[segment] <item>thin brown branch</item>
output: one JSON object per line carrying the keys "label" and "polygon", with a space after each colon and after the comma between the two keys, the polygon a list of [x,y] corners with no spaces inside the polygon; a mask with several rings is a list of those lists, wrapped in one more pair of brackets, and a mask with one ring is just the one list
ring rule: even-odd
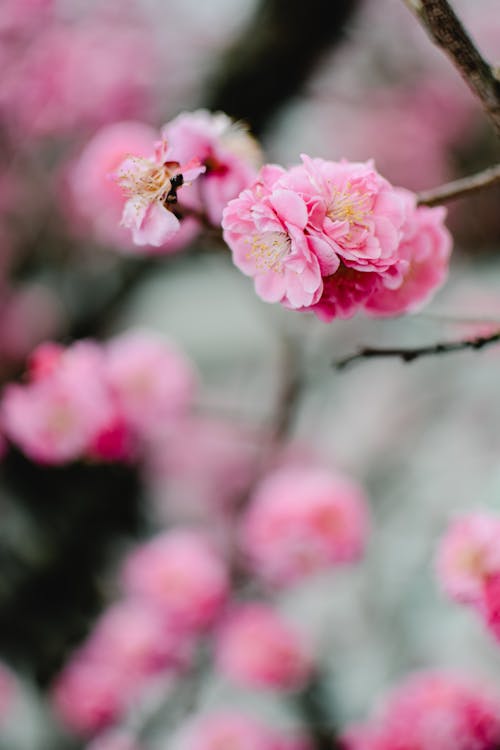
{"label": "thin brown branch", "polygon": [[447,0],[403,0],[420,21],[436,45],[441,48],[452,61],[471,90],[479,98],[497,133],[500,137],[500,81],[496,75],[496,71],[483,57],[475,45]]}
{"label": "thin brown branch", "polygon": [[458,199],[483,190],[490,187],[500,184],[500,165],[496,165],[471,176],[465,177],[445,184],[436,188],[418,193],[417,198],[419,205],[433,206]]}
{"label": "thin brown branch", "polygon": [[357,352],[334,362],[333,364],[336,369],[341,370],[346,368],[359,360],[378,358],[398,358],[407,364],[419,358],[428,356],[441,355],[470,349],[474,350],[478,350],[490,345],[500,342],[500,330],[492,334],[458,341],[442,342],[415,348],[400,348],[396,347],[384,348],[364,347]]}

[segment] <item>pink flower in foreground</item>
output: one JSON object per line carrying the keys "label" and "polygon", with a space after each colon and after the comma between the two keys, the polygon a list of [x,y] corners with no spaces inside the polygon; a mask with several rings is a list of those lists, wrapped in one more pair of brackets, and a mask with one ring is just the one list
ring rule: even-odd
{"label": "pink flower in foreground", "polygon": [[173,747],[178,750],[285,750],[285,746],[278,735],[274,731],[252,718],[234,711],[225,711],[204,715],[194,718],[183,726],[174,740]]}
{"label": "pink flower in foreground", "polygon": [[113,176],[126,157],[133,154],[139,157],[148,157],[153,151],[157,135],[154,129],[140,122],[124,121],[105,126],[96,133],[73,163],[68,171],[67,179],[71,200],[71,212],[88,226],[98,240],[126,250],[133,246],[129,231],[119,224],[124,209],[125,197],[122,190]]}
{"label": "pink flower in foreground", "polygon": [[399,251],[400,258],[408,263],[403,272],[402,282],[396,290],[381,286],[365,302],[365,310],[373,316],[392,315],[416,311],[426,304],[433,295],[443,284],[447,277],[449,260],[452,248],[452,238],[444,223],[447,210],[443,207],[432,208],[415,206],[415,195],[400,189],[399,193],[405,195],[409,207]]}
{"label": "pink flower in foreground", "polygon": [[183,112],[163,127],[162,135],[169,144],[178,161],[184,163],[196,159],[206,167],[206,171],[197,181],[182,191],[181,204],[205,213],[214,225],[220,225],[223,210],[227,203],[252,183],[262,162],[262,154],[257,143],[241,124],[235,122],[222,112],[212,113],[206,110],[198,110],[194,112]]}
{"label": "pink flower in foreground", "polygon": [[225,566],[208,541],[200,534],[189,531],[180,530],[167,532],[156,537],[135,549],[125,562],[123,573],[123,585],[126,593],[143,598],[162,610],[176,624],[181,628],[196,630],[205,628],[211,624],[219,613],[227,597],[229,586],[228,574]]}
{"label": "pink flower in foreground", "polygon": [[343,738],[343,747],[347,750],[490,750],[498,745],[500,738],[500,698],[485,686],[468,679],[443,673],[431,672],[414,675],[404,682],[390,694],[380,712],[369,722],[348,729]]}
{"label": "pink flower in foreground", "polygon": [[249,687],[279,690],[295,690],[304,686],[308,680],[312,670],[311,656],[302,637],[295,629],[279,612],[267,605],[256,603],[247,603],[235,607],[218,633],[216,649],[216,659],[219,670],[234,682]]}
{"label": "pink flower in foreground", "polygon": [[125,204],[122,217],[122,224],[131,230],[134,243],[140,246],[145,245],[160,247],[173,238],[180,231],[181,223],[173,211],[177,201],[177,191],[182,189],[184,185],[197,178],[205,169],[196,158],[187,164],[181,165],[171,147],[163,140],[156,144],[154,156],[147,158],[136,156],[130,156],[124,160],[117,172],[117,179],[128,199]]}
{"label": "pink flower in foreground", "polygon": [[310,158],[304,155],[302,164],[287,170],[270,165],[264,167],[253,185],[228,204],[223,214],[224,237],[232,252],[235,266],[254,279],[257,294],[267,302],[279,302],[289,308],[313,311],[322,320],[329,321],[336,317],[347,318],[363,308],[371,316],[392,315],[416,309],[426,301],[445,279],[451,246],[450,236],[443,224],[445,213],[443,209],[415,208],[415,196],[406,190],[395,188],[376,171],[372,163],[336,162]]}
{"label": "pink flower in foreground", "polygon": [[97,345],[83,341],[72,345],[62,353],[52,371],[48,371],[33,382],[23,385],[10,384],[6,387],[1,404],[1,418],[5,434],[35,461],[46,463],[57,463],[74,460],[85,455],[99,433],[106,428],[115,417],[115,407],[103,377],[103,364],[101,352]]}
{"label": "pink flower in foreground", "polygon": [[477,605],[483,601],[485,583],[489,577],[500,575],[500,518],[492,514],[482,513],[472,513],[457,519],[450,525],[440,543],[437,559],[437,571],[439,579],[446,593],[456,601]]}
{"label": "pink flower in foreground", "polygon": [[347,477],[322,469],[302,467],[298,468],[284,468],[266,477],[256,489],[249,508],[243,519],[240,535],[242,548],[254,571],[270,582],[277,584],[288,584],[312,573],[327,569],[337,564],[355,561],[362,555],[368,529],[368,516],[366,499],[361,487]]}
{"label": "pink flower in foreground", "polygon": [[118,410],[132,430],[141,438],[149,437],[170,427],[174,421],[185,414],[192,400],[195,386],[195,376],[190,362],[168,341],[160,336],[143,331],[137,330],[117,336],[107,344],[104,354],[106,378],[116,400]]}

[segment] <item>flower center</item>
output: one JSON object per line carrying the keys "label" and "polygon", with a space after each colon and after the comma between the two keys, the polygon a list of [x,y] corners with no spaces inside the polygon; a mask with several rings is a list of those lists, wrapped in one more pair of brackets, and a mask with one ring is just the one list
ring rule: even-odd
{"label": "flower center", "polygon": [[127,168],[122,171],[118,179],[121,186],[125,193],[129,196],[140,196],[144,198],[149,202],[155,200],[160,199],[171,189],[171,179],[178,169],[180,165],[176,162],[169,162],[159,165],[151,160],[141,157],[132,156],[127,159]]}
{"label": "flower center", "polygon": [[247,259],[254,258],[256,269],[260,271],[270,270],[281,273],[283,269],[283,260],[290,253],[291,242],[289,236],[283,232],[270,232],[260,235],[254,235],[251,240],[251,250],[247,255]]}
{"label": "flower center", "polygon": [[353,191],[349,182],[342,190],[333,189],[330,204],[329,203],[327,214],[332,221],[346,221],[361,228],[365,228],[368,216],[372,213],[371,200],[371,196],[365,193]]}

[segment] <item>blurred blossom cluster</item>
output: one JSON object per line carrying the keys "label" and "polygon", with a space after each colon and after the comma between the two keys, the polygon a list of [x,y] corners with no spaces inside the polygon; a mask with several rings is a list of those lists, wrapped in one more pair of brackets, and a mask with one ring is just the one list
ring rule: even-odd
{"label": "blurred blossom cluster", "polygon": [[[481,245],[497,247],[500,227],[493,190],[467,208],[422,205],[417,192],[487,163],[492,149],[474,101],[398,0],[365,0],[349,18],[343,39],[257,140],[248,123],[207,107],[246,56],[236,50],[219,66],[257,5],[253,0],[169,3],[153,0],[0,0],[0,397],[0,750],[421,750],[497,750],[500,745],[500,570],[498,354],[492,349],[482,360],[416,363],[413,369],[384,361],[339,375],[331,361],[369,341],[409,346],[451,336],[488,335],[498,330],[498,262],[490,259],[475,279],[467,263]],[[494,49],[500,27],[495,1],[457,0],[456,6],[485,49]],[[259,32],[249,22],[250,51],[259,49]],[[417,314],[439,293],[430,313]]]}

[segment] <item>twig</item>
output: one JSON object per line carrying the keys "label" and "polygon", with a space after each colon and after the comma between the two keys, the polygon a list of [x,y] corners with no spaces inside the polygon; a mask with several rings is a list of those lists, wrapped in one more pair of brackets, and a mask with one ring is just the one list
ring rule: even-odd
{"label": "twig", "polygon": [[420,21],[432,39],[445,53],[452,61],[471,90],[479,98],[497,133],[500,137],[500,81],[497,77],[494,68],[486,61],[478,50],[447,0],[403,0]]}
{"label": "twig", "polygon": [[402,360],[407,364],[421,357],[445,354],[469,349],[478,350],[490,345],[500,342],[500,330],[492,334],[459,341],[443,342],[415,348],[399,348],[397,347],[385,348],[363,347],[357,352],[334,362],[333,364],[336,369],[341,370],[346,368],[355,362],[362,359],[385,358],[398,358]]}
{"label": "twig", "polygon": [[465,177],[445,184],[436,188],[418,193],[417,198],[419,205],[433,206],[457,199],[485,189],[495,185],[500,184],[500,165],[496,165],[471,176]]}

